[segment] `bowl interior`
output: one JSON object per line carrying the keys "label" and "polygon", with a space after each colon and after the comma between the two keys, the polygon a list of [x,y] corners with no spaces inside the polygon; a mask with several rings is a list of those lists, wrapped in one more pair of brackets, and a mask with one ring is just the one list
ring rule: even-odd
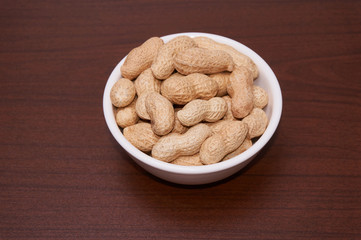
{"label": "bowl interior", "polygon": [[160,37],[166,42],[175,37],[181,35],[186,35],[191,37],[202,36],[211,38],[216,41],[227,44],[250,57],[254,61],[258,68],[259,72],[259,76],[253,83],[265,89],[269,96],[269,100],[268,104],[264,109],[269,119],[269,123],[265,132],[254,144],[251,148],[239,155],[226,161],[214,164],[201,166],[182,166],[163,162],[153,158],[137,149],[125,139],[116,123],[112,105],[110,99],[110,91],[115,82],[121,77],[120,67],[125,60],[126,56],[119,62],[110,75],[105,88],[103,98],[103,107],[105,119],[109,129],[116,140],[130,155],[134,160],[134,158],[149,166],[162,170],[175,173],[186,174],[204,174],[219,171],[236,166],[247,160],[257,154],[262,147],[267,143],[274,133],[280,120],[282,109],[282,97],[280,87],[276,77],[269,65],[256,53],[244,45],[231,39],[221,36],[213,34],[192,32],[188,33],[179,33]]}

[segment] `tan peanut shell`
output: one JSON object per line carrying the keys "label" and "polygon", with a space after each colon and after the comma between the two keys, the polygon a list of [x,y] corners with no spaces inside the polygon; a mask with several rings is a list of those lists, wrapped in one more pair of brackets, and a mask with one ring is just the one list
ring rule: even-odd
{"label": "tan peanut shell", "polygon": [[212,164],[216,163],[220,161],[229,153],[237,149],[241,145],[245,138],[247,134],[248,130],[247,125],[240,121],[229,121],[229,123],[223,128],[221,132],[213,134],[213,135],[205,140],[202,145],[200,149],[200,158],[203,164]]}
{"label": "tan peanut shell", "polygon": [[197,46],[193,39],[187,36],[178,36],[166,43],[160,48],[154,61],[151,67],[153,73],[156,78],[161,80],[169,77],[173,73],[174,69],[173,59],[176,54],[180,51],[193,47]]}
{"label": "tan peanut shell", "polygon": [[181,110],[181,108],[175,108],[174,110],[175,112],[174,117],[175,115],[175,120],[174,127],[171,132],[174,133],[178,133],[182,134],[186,132],[188,129],[189,128],[183,125],[182,124],[179,120],[177,116],[177,112]]}
{"label": "tan peanut shell", "polygon": [[268,124],[268,118],[266,114],[262,109],[258,108],[254,108],[249,115],[242,120],[245,124],[247,124],[249,130],[248,133],[248,138],[252,139],[253,138],[260,136],[263,134]]}
{"label": "tan peanut shell", "polygon": [[223,117],[227,110],[227,105],[223,98],[218,97],[214,97],[209,100],[205,100],[197,99],[193,100],[185,105],[182,110],[177,112],[177,117],[181,123],[185,126],[192,126],[202,121],[211,122],[215,122],[219,120]]}
{"label": "tan peanut shell", "polygon": [[251,58],[244,54],[238,51],[234,48],[228,45],[217,42],[207,37],[195,37],[194,40],[197,43],[198,47],[215,50],[222,50],[226,52],[231,55],[236,66],[243,66],[247,68],[251,71],[253,79],[256,79],[258,76],[258,69],[256,65],[252,60]]}
{"label": "tan peanut shell", "polygon": [[150,120],[150,117],[146,109],[145,102],[147,97],[150,92],[146,92],[137,97],[138,98],[135,107],[136,112],[139,117],[144,120]]}
{"label": "tan peanut shell", "polygon": [[119,127],[124,128],[135,124],[138,122],[139,118],[136,112],[135,107],[137,98],[135,97],[131,104],[123,108],[119,108],[116,110],[115,117],[117,123]]}
{"label": "tan peanut shell", "polygon": [[122,76],[131,80],[137,77],[143,71],[151,66],[157,54],[158,50],[163,44],[163,40],[158,37],[152,37],[146,41],[141,45],[131,50],[126,58],[124,63],[121,67],[121,72]]}
{"label": "tan peanut shell", "polygon": [[167,99],[158,93],[156,92],[149,92],[145,100],[145,104],[146,110],[150,117],[153,132],[158,135],[165,135],[169,133],[173,129],[174,125],[174,109],[172,103]]}
{"label": "tan peanut shell", "polygon": [[234,151],[226,155],[223,159],[223,161],[230,159],[242,153],[248,149],[252,146],[252,141],[250,139],[246,138],[245,139],[241,145]]}
{"label": "tan peanut shell", "polygon": [[150,68],[149,68],[145,70],[135,79],[134,84],[136,91],[137,95],[139,96],[146,92],[152,91],[160,93],[160,89],[161,81],[158,80],[154,77],[152,72]]}
{"label": "tan peanut shell", "polygon": [[145,104],[145,100],[149,92],[155,92],[159,93],[160,91],[161,82],[155,78],[154,77],[150,68],[148,68],[140,74],[134,82],[135,88],[138,96],[138,100],[135,107],[136,111],[138,115],[141,119],[150,120],[150,117],[146,110]]}
{"label": "tan peanut shell", "polygon": [[128,105],[132,102],[134,98],[136,93],[135,88],[133,82],[128,79],[124,78],[120,78],[112,87],[110,92],[110,96],[112,104],[117,107],[124,107]]}
{"label": "tan peanut shell", "polygon": [[225,101],[227,105],[227,110],[223,118],[223,120],[236,120],[233,115],[232,112],[231,107],[232,109],[232,99],[227,95],[222,97]]}
{"label": "tan peanut shell", "polygon": [[[232,119],[230,120],[221,120],[214,123],[206,123],[211,129],[213,134],[218,134],[222,133],[227,126],[228,125],[233,121],[237,121],[240,122],[240,120]],[[222,161],[227,160],[231,158],[240,154],[245,151],[250,147],[252,146],[252,142],[250,139],[246,138],[240,146],[234,151],[228,154],[224,157]]]}
{"label": "tan peanut shell", "polygon": [[197,124],[189,129],[185,134],[172,133],[161,138],[159,140],[153,147],[151,155],[155,158],[162,161],[170,162],[181,156],[187,156],[196,154],[199,150],[204,140],[208,138],[211,134],[211,130],[207,125],[203,124]]}
{"label": "tan peanut shell", "polygon": [[144,152],[150,152],[152,149],[154,145],[160,138],[160,136],[157,136],[153,131],[150,123],[141,122],[143,123],[138,123],[134,125],[124,128],[123,133],[124,137],[133,145],[138,149]]}
{"label": "tan peanut shell", "polygon": [[217,73],[209,75],[212,79],[216,81],[218,85],[217,97],[221,97],[226,95],[227,93],[227,88],[230,75],[230,73],[228,72],[220,72],[222,73]]}
{"label": "tan peanut shell", "polygon": [[201,161],[200,160],[199,153],[197,153],[197,154],[189,156],[181,156],[177,158],[171,162],[173,164],[187,166],[199,166],[203,165]]}
{"label": "tan peanut shell", "polygon": [[218,90],[218,86],[216,82],[205,74],[195,73],[185,76],[178,73],[174,73],[169,78],[162,82],[161,89],[161,94],[173,103],[176,104],[183,105],[195,99],[202,99],[207,100],[215,96]]}
{"label": "tan peanut shell", "polygon": [[253,86],[253,100],[254,106],[255,108],[259,108],[263,109],[268,103],[268,95],[266,91],[262,88],[260,86],[254,85]]}
{"label": "tan peanut shell", "polygon": [[224,51],[220,50],[209,50],[209,49],[194,47],[196,48],[190,48],[183,51],[178,52],[175,56],[173,60],[175,69],[180,73],[186,75],[193,73],[198,73],[209,74],[218,73],[224,71],[233,71],[234,67],[234,63],[232,58],[229,54]]}
{"label": "tan peanut shell", "polygon": [[237,67],[230,75],[229,83],[227,89],[227,91],[230,96],[232,100],[232,113],[235,118],[243,118],[248,115],[253,108],[253,82],[251,74],[247,68],[243,67]]}
{"label": "tan peanut shell", "polygon": [[228,126],[226,125],[232,124],[233,121],[238,121],[238,122],[241,120],[222,120],[212,123],[204,123],[211,128],[212,134],[217,134],[222,133],[223,129],[224,129]]}

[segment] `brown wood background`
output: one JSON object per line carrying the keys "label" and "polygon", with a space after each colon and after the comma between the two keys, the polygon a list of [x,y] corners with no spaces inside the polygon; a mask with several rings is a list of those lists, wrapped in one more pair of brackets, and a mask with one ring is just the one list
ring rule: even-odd
{"label": "brown wood background", "polygon": [[[361,239],[361,108],[361,1],[192,1],[95,1],[28,1],[2,0],[0,6],[0,239]],[[281,123],[272,140],[250,165],[234,176],[219,183],[195,187],[174,185],[151,176],[134,163],[112,137],[104,121],[102,110],[102,96],[106,81],[114,66],[132,49],[150,37],[188,31],[196,31],[220,34],[243,43],[261,55],[269,64],[278,78],[283,92],[284,108]]]}

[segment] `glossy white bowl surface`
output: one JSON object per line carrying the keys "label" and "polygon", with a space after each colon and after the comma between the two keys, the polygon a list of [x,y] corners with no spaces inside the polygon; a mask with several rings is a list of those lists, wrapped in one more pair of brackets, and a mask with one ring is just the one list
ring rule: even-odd
{"label": "glossy white bowl surface", "polygon": [[228,44],[249,57],[254,61],[258,68],[259,72],[259,76],[254,82],[254,84],[260,86],[266,90],[269,96],[269,103],[264,109],[269,119],[269,123],[267,128],[263,135],[257,140],[251,148],[239,155],[226,161],[210,165],[200,166],[181,166],[163,162],[153,158],[137,149],[125,139],[116,123],[110,98],[110,90],[113,85],[121,76],[120,67],[123,63],[126,57],[121,60],[114,69],[107,81],[104,92],[103,99],[103,109],[106,122],[114,138],[136,163],[152,174],[162,179],[175,183],[193,185],[212,183],[230,176],[237,172],[249,163],[266,144],[270,140],[277,128],[281,117],[282,107],[282,96],[280,87],[277,79],[274,73],[268,64],[255,52],[241,43],[225,37],[213,34],[193,32],[179,33],[160,37],[166,42],[175,37],[181,35],[186,35],[191,37],[202,36],[208,37],[218,42]]}

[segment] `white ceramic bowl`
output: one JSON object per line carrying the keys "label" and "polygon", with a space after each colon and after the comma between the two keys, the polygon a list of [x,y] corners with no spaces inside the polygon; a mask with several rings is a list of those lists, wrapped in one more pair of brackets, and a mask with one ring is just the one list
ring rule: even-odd
{"label": "white ceramic bowl", "polygon": [[204,36],[211,38],[216,41],[227,44],[250,57],[258,67],[259,71],[259,77],[255,80],[254,84],[258,85],[265,89],[269,95],[269,103],[264,109],[269,119],[269,123],[267,128],[263,135],[257,140],[251,148],[239,155],[226,161],[210,165],[200,166],[181,166],[168,163],[155,159],[139,150],[127,141],[117,126],[113,112],[113,108],[110,99],[110,91],[112,86],[121,76],[120,67],[123,63],[126,57],[123,58],[114,69],[109,78],[106,84],[103,97],[103,109],[106,122],[112,134],[116,140],[127,152],[132,159],[139,165],[152,174],[160,178],[174,183],[192,185],[211,183],[225,178],[234,174],[248,164],[267,143],[275,132],[280,120],[282,109],[282,97],[280,87],[277,78],[267,63],[256,53],[244,45],[231,39],[219,35],[193,32],[168,35],[161,38],[166,42],[175,37],[181,35],[186,35],[191,37]]}

